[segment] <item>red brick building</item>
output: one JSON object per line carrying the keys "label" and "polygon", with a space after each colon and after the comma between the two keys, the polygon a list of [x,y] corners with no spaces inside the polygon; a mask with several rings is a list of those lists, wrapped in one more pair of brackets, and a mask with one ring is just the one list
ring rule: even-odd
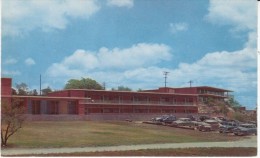
{"label": "red brick building", "polygon": [[11,82],[11,78],[2,78],[1,81],[2,94],[1,98],[19,98],[22,100],[22,104],[26,107],[29,118],[34,119],[69,119],[92,119],[96,120],[101,119],[145,119],[164,114],[173,114],[177,116],[185,116],[188,114],[198,115],[198,102],[205,99],[210,96],[216,99],[222,99],[227,98],[228,92],[232,91],[217,88],[209,87],[174,88],[161,88],[154,90],[147,90],[139,92],[121,91],[96,90],[78,89],[73,89],[57,91],[50,93],[46,96],[26,96],[12,95]]}

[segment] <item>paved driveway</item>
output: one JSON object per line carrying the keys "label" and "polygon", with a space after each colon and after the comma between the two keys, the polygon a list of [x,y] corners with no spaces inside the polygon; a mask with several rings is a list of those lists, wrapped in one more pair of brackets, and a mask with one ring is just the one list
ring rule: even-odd
{"label": "paved driveway", "polygon": [[35,154],[40,154],[59,153],[63,153],[84,152],[88,152],[109,151],[123,151],[130,150],[151,149],[157,149],[178,148],[184,148],[205,147],[227,147],[225,148],[232,147],[257,147],[257,137],[255,136],[251,136],[247,139],[239,140],[240,141],[219,142],[203,142],[183,143],[175,143],[155,144],[131,145],[114,146],[98,147],[86,147],[66,148],[39,148],[35,149],[31,148],[30,149],[20,148],[14,148],[2,149],[1,151],[1,155],[6,156],[10,155]]}

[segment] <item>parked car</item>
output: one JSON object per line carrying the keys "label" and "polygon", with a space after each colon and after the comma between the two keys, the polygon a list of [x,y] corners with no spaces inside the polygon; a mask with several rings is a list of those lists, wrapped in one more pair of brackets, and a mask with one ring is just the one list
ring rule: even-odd
{"label": "parked car", "polygon": [[178,120],[174,121],[173,121],[171,125],[176,127],[183,126],[195,126],[193,121],[190,120],[190,118],[179,118]]}
{"label": "parked car", "polygon": [[222,122],[227,120],[223,117],[217,117],[220,121],[221,119],[221,123]]}
{"label": "parked car", "polygon": [[210,131],[211,127],[211,125],[207,123],[203,122],[200,122],[198,126],[197,127],[198,130],[201,131]]}
{"label": "parked car", "polygon": [[222,117],[213,117],[210,119],[218,121],[220,123],[224,121],[226,121],[226,119]]}
{"label": "parked car", "polygon": [[223,121],[225,122],[221,122],[221,124],[219,128],[219,133],[232,133],[234,128],[238,127],[239,123],[237,122],[231,121],[233,122]]}
{"label": "parked car", "polygon": [[197,128],[199,131],[214,131],[219,129],[219,122],[215,120],[209,119],[208,120],[204,120],[204,122],[200,122],[202,123],[198,125]]}
{"label": "parked car", "polygon": [[172,122],[177,120],[176,116],[172,115],[171,115],[167,117],[166,117],[161,121],[166,124],[171,124]]}
{"label": "parked car", "polygon": [[236,128],[233,129],[234,136],[235,135],[249,135],[253,134],[257,135],[257,129],[255,125],[253,124],[242,124]]}
{"label": "parked car", "polygon": [[187,115],[187,118],[190,118],[191,121],[195,121],[197,119],[192,115]]}
{"label": "parked car", "polygon": [[203,121],[207,119],[211,119],[210,118],[209,116],[202,115],[204,116],[200,116],[199,119],[199,121]]}
{"label": "parked car", "polygon": [[150,119],[154,122],[163,122],[163,119],[167,118],[169,115],[165,115],[157,117]]}
{"label": "parked car", "polygon": [[247,123],[252,124],[254,124],[257,128],[257,122],[255,121],[250,121]]}

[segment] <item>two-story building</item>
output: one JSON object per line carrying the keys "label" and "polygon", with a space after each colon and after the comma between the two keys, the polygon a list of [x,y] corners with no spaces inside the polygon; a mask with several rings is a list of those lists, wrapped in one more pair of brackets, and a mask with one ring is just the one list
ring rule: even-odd
{"label": "two-story building", "polygon": [[134,120],[143,119],[148,119],[155,116],[166,114],[173,114],[179,117],[184,117],[189,114],[196,115],[198,114],[198,102],[210,96],[216,99],[222,99],[227,98],[227,94],[232,91],[211,87],[205,87],[177,88],[161,88],[154,90],[146,90],[138,92],[126,91],[93,90],[85,89],[70,89],[52,92],[45,96],[28,96],[12,95],[11,80],[10,78],[1,78],[2,100],[8,98],[15,98],[20,99],[22,103],[26,108],[28,118],[37,120],[68,119],[77,119],[100,120],[130,119]]}

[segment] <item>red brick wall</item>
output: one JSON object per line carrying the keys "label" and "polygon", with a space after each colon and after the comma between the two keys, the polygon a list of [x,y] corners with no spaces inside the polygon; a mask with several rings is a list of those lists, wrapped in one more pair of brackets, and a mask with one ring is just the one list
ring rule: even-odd
{"label": "red brick wall", "polygon": [[10,78],[1,78],[1,95],[11,95],[12,93],[12,88],[11,87],[12,83],[12,79]]}
{"label": "red brick wall", "polygon": [[197,94],[198,92],[197,93],[197,88],[195,87],[188,88],[190,87],[186,88],[181,88],[175,89],[175,93],[188,94]]}
{"label": "red brick wall", "polygon": [[69,91],[70,97],[85,97],[85,91],[83,90],[71,90]]}
{"label": "red brick wall", "polygon": [[52,96],[61,97],[69,97],[69,91],[67,90],[63,90],[65,91],[59,91],[48,93],[48,96]]}

